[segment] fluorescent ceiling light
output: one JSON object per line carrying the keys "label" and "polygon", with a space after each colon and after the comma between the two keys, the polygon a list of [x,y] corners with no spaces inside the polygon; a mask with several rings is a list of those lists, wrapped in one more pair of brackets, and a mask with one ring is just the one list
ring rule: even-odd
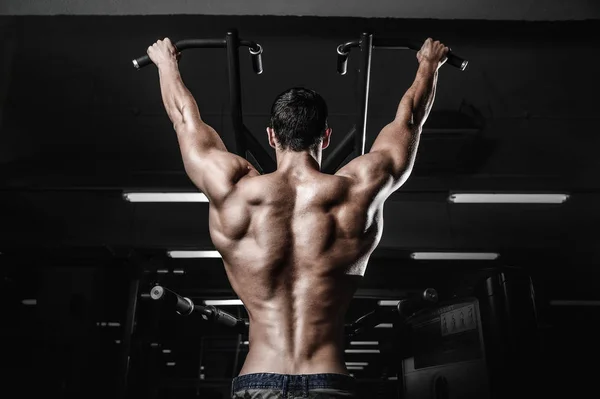
{"label": "fluorescent ceiling light", "polygon": [[169,349],[164,349],[161,351],[165,354],[170,354],[171,352],[171,350]]}
{"label": "fluorescent ceiling light", "polygon": [[371,345],[377,345],[380,343],[377,341],[352,341],[351,340],[350,345],[366,345],[364,346]]}
{"label": "fluorescent ceiling light", "polygon": [[194,192],[178,192],[180,193],[172,192],[124,192],[123,197],[126,201],[133,202],[205,202],[209,202],[209,201],[205,194]]}
{"label": "fluorescent ceiling light", "polygon": [[449,201],[455,203],[520,203],[553,204],[557,204],[564,203],[570,196],[566,194],[531,194],[487,193],[454,193],[449,196]]}
{"label": "fluorescent ceiling light", "polygon": [[598,300],[551,300],[549,305],[556,306],[600,306],[600,301]]}
{"label": "fluorescent ceiling light", "polygon": [[388,377],[388,380],[396,380],[399,378],[396,376],[391,376],[393,377]]}
{"label": "fluorescent ceiling light", "polygon": [[391,323],[381,323],[377,325],[373,328],[393,328],[393,324]]}
{"label": "fluorescent ceiling light", "polygon": [[416,252],[411,254],[411,258],[418,260],[494,260],[498,258],[499,254],[497,253],[486,253],[464,252]]}
{"label": "fluorescent ceiling light", "polygon": [[379,354],[381,350],[377,349],[347,349],[346,348],[345,353],[352,353],[356,354],[360,353],[365,354]]}
{"label": "fluorescent ceiling light", "polygon": [[168,255],[172,258],[222,258],[219,252],[215,250],[188,251],[180,250],[182,251],[176,250],[172,251],[168,251]]}
{"label": "fluorescent ceiling light", "polygon": [[116,345],[117,344],[120,344],[121,342],[121,340],[115,340]]}
{"label": "fluorescent ceiling light", "polygon": [[368,364],[368,362],[345,362],[346,366],[367,366]]}
{"label": "fluorescent ceiling light", "polygon": [[166,365],[171,367],[176,365],[176,363],[174,362],[167,362]]}
{"label": "fluorescent ceiling light", "polygon": [[364,367],[360,366],[346,366],[347,370],[364,370]]}
{"label": "fluorescent ceiling light", "polygon": [[397,306],[399,302],[399,300],[381,300],[377,302],[379,306]]}
{"label": "fluorescent ceiling light", "polygon": [[23,299],[22,302],[23,305],[29,306],[33,306],[37,305],[37,300],[35,299]]}
{"label": "fluorescent ceiling light", "polygon": [[205,305],[210,306],[210,305],[215,306],[243,306],[243,302],[239,299],[227,299],[223,300],[206,300],[204,301]]}

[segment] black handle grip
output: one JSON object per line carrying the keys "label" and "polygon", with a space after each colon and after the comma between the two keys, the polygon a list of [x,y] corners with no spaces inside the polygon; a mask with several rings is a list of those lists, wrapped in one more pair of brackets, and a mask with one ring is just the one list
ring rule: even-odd
{"label": "black handle grip", "polygon": [[183,297],[170,290],[165,288],[161,286],[156,286],[151,289],[150,295],[152,299],[157,300],[163,300],[169,306],[173,306],[178,314],[187,316],[193,312],[194,308],[194,304],[189,298]]}
{"label": "black handle grip", "polygon": [[398,314],[403,318],[406,319],[419,310],[427,306],[434,304],[438,302],[438,294],[436,290],[432,288],[427,288],[422,292],[420,296],[401,300],[398,304],[397,307]]}
{"label": "black handle grip", "polygon": [[211,306],[200,306],[197,308],[202,315],[205,320],[210,321],[224,325],[230,328],[239,333],[247,333],[248,329],[246,325],[246,320],[238,318],[233,315],[223,311],[219,309],[214,306],[210,305]]}
{"label": "black handle grip", "polygon": [[[452,52],[450,48],[447,54],[447,59],[446,63],[459,69],[464,72],[468,64],[468,61]],[[420,43],[411,41],[407,43],[407,47],[415,51],[419,51],[422,47],[423,43]]]}
{"label": "black handle grip", "polygon": [[215,314],[215,321],[229,327],[235,327],[241,322],[239,319],[234,316],[219,309],[216,309]]}
{"label": "black handle grip", "polygon": [[467,68],[468,62],[468,61],[458,56],[450,51],[447,54],[447,61],[446,63],[455,67],[463,71]]}
{"label": "black handle grip", "polygon": [[[226,46],[225,40],[221,39],[185,39],[172,43],[179,53],[180,52],[187,49],[194,48],[222,48]],[[153,63],[147,54],[137,58],[132,61],[134,66],[138,70]]]}
{"label": "black handle grip", "polygon": [[253,69],[256,74],[262,74],[263,70],[262,59],[262,54],[263,50],[261,46],[257,44],[258,48],[258,50],[254,50],[251,48],[249,49],[250,55],[251,53],[252,65]]}
{"label": "black handle grip", "polygon": [[152,62],[149,56],[147,55],[145,55],[135,59],[132,61],[135,68],[139,70],[140,69],[151,64]]}
{"label": "black handle grip", "polygon": [[340,45],[337,49],[338,58],[337,59],[337,72],[341,75],[345,75],[347,72],[347,64],[349,52],[343,52],[342,50],[342,46],[344,45]]}

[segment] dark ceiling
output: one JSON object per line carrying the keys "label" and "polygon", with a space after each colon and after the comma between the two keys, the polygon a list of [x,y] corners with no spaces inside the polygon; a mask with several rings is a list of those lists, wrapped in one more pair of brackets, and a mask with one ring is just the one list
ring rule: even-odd
{"label": "dark ceiling", "polygon": [[[194,190],[184,173],[175,136],[161,103],[156,69],[152,66],[137,72],[130,63],[158,38],[223,38],[228,28],[238,28],[241,37],[259,42],[263,47],[264,74],[253,75],[245,50],[241,55],[243,120],[266,150],[265,129],[272,98],[287,87],[302,85],[318,90],[329,104],[334,147],[358,119],[357,57],[351,58],[346,77],[336,74],[336,46],[369,30],[377,37],[408,37],[420,41],[429,36],[440,39],[471,62],[464,73],[446,66],[441,70],[434,111],[426,127],[412,178],[385,206],[385,232],[350,311],[349,320],[373,308],[376,298],[393,298],[431,285],[447,291],[449,279],[489,265],[477,262],[449,263],[411,261],[408,255],[415,250],[492,251],[501,253],[494,266],[520,267],[535,278],[542,300],[599,300],[597,271],[600,259],[600,168],[597,101],[600,82],[595,76],[600,57],[597,20],[550,22],[242,16],[162,16],[6,16],[0,18],[0,258],[5,298],[38,298],[38,313],[44,319],[70,320],[68,326],[53,327],[58,337],[74,325],[73,295],[85,298],[92,305],[84,319],[91,322],[118,320],[124,325],[130,277],[141,276],[139,295],[157,281],[195,299],[233,296],[219,260],[174,260],[166,257],[165,250],[181,248],[211,249],[207,223],[207,204],[131,204],[120,196],[127,189],[187,191]],[[203,118],[220,132],[228,148],[234,143],[230,119],[225,51],[217,49],[187,51],[181,62],[182,77],[197,99]],[[413,79],[417,64],[413,52],[374,50],[367,141],[368,149],[381,127],[391,119],[400,98]],[[140,342],[161,341],[171,348],[185,378],[197,378],[199,341],[193,331],[207,328],[156,311],[146,299],[140,298],[138,321]],[[572,196],[564,205],[460,205],[447,202],[448,193],[457,191],[564,192]],[[201,338],[228,354],[236,342],[220,332]],[[232,364],[213,361],[213,379],[230,378]],[[26,310],[11,313],[25,330]],[[162,268],[184,270],[186,275],[156,274]],[[124,331],[117,329],[99,335],[119,340]],[[386,330],[373,331],[371,339],[385,339]],[[375,367],[367,376],[377,377],[381,370]]]}

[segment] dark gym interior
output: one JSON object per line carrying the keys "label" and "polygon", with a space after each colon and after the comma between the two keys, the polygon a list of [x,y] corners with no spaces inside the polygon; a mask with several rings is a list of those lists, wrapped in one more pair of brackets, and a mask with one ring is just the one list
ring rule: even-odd
{"label": "dark gym interior", "polygon": [[[0,374],[6,398],[61,397],[226,398],[248,350],[248,337],[195,315],[182,316],[149,295],[152,286],[161,285],[199,304],[206,300],[236,299],[219,258],[179,259],[168,256],[170,250],[211,250],[207,203],[157,202],[135,203],[123,199],[126,192],[196,192],[183,167],[175,134],[162,104],[155,66],[135,70],[131,62],[157,39],[223,38],[230,29],[262,46],[263,74],[254,74],[247,48],[239,48],[242,120],[263,149],[274,157],[265,132],[273,98],[288,87],[306,86],[322,94],[329,106],[333,149],[358,121],[361,101],[360,50],[352,50],[345,76],[336,72],[337,46],[369,32],[376,38],[439,39],[470,62],[464,72],[445,64],[440,70],[435,105],[423,133],[415,167],[407,183],[386,202],[384,232],[346,317],[349,323],[385,305],[381,302],[417,298],[427,287],[437,290],[440,306],[420,311],[408,325],[391,317],[348,340],[346,360],[365,398],[541,397],[550,394],[572,397],[594,390],[600,316],[600,179],[598,91],[600,6],[591,1],[420,2],[421,6],[386,1],[335,7],[315,1],[294,5],[292,1],[272,2],[173,2],[173,10],[156,2],[101,5],[50,1],[41,6],[14,0],[0,5],[0,335],[4,344]],[[219,132],[228,149],[236,145],[231,113],[227,55],[224,49],[187,50],[179,61],[183,79],[195,97],[204,119]],[[366,137],[367,152],[380,129],[393,118],[399,100],[413,80],[417,65],[414,51],[374,49],[372,54]],[[459,308],[477,312],[474,340],[452,341],[431,335],[420,321]],[[448,197],[454,193],[568,194],[564,203],[453,203]],[[494,260],[419,260],[410,255],[419,252],[498,253]],[[219,307],[241,319],[248,317],[242,305]],[[468,394],[460,395],[466,385],[479,386]]]}

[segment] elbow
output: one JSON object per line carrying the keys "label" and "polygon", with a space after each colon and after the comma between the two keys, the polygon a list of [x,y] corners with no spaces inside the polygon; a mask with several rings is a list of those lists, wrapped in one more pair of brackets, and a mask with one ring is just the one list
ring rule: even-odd
{"label": "elbow", "polygon": [[412,167],[405,161],[397,162],[393,167],[391,171],[391,175],[393,179],[393,183],[395,187],[399,187],[407,180],[410,175],[412,171]]}
{"label": "elbow", "polygon": [[404,168],[398,171],[397,172],[394,176],[393,184],[394,190],[398,189],[399,188],[407,181],[410,176],[412,172],[412,165],[410,166],[404,167]]}

